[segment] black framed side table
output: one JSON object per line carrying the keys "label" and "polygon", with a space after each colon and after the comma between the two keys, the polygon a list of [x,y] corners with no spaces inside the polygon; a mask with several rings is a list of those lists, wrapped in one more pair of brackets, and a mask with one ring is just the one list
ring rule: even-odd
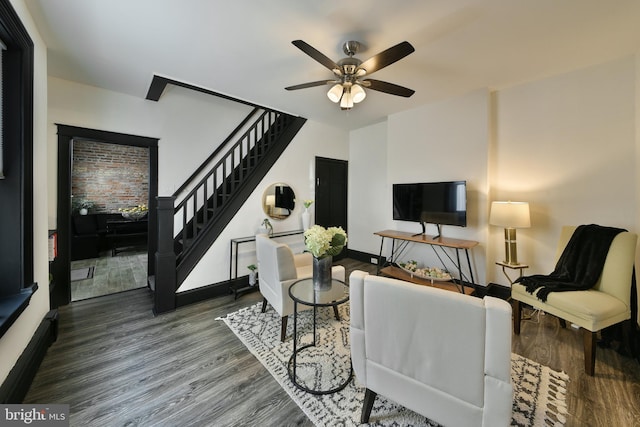
{"label": "black framed side table", "polygon": [[[337,383],[337,385],[325,390],[320,390],[301,383],[297,375],[298,364],[297,364],[300,353],[317,346],[318,342],[317,337],[317,311],[318,307],[333,307],[333,312],[337,313],[337,307],[349,300],[349,287],[342,281],[336,279],[332,279],[330,288],[326,290],[314,290],[312,277],[296,281],[289,287],[289,294],[294,302],[294,314],[293,351],[288,363],[288,373],[290,378],[296,387],[302,390],[315,395],[323,395],[337,392],[345,388],[351,380],[353,376],[353,369],[349,355],[348,377],[343,381]],[[313,311],[313,339],[311,343],[298,347],[298,304],[311,306]],[[335,369],[335,371],[340,371],[340,369]],[[308,369],[307,365],[304,369]]]}

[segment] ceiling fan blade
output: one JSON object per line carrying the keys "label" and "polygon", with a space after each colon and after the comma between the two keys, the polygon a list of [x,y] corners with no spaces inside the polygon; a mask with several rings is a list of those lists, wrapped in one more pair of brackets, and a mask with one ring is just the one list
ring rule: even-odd
{"label": "ceiling fan blade", "polygon": [[295,40],[291,43],[315,60],[327,68],[331,70],[338,69],[340,68],[334,61],[329,58],[307,43],[301,40]]}
{"label": "ceiling fan blade", "polygon": [[325,85],[327,84],[336,83],[336,81],[332,80],[320,80],[322,81],[317,81],[291,86],[284,88],[287,90],[295,90],[308,88],[312,87]]}
{"label": "ceiling fan blade", "polygon": [[370,79],[365,79],[367,80],[363,80],[364,86],[370,89],[394,95],[405,97],[411,97],[415,92],[414,90],[401,86],[387,82],[383,81]]}
{"label": "ceiling fan blade", "polygon": [[367,74],[371,74],[405,57],[415,51],[414,47],[408,42],[404,41],[372,57],[361,64],[358,69],[365,69]]}

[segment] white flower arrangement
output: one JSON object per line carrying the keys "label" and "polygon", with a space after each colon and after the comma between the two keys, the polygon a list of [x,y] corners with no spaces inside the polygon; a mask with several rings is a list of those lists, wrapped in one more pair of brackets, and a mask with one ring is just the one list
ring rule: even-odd
{"label": "white flower arrangement", "polygon": [[304,232],[305,244],[306,247],[315,258],[322,258],[328,256],[338,256],[347,242],[347,233],[340,227],[330,227],[326,229],[323,227],[318,225],[314,225]]}

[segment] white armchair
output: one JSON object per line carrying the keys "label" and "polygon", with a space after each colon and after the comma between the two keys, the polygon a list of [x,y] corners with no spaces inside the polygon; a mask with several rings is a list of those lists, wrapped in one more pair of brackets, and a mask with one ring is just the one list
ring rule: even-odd
{"label": "white armchair", "polygon": [[[288,293],[289,287],[297,280],[312,277],[313,271],[313,259],[310,253],[294,254],[286,244],[277,242],[271,239],[266,235],[256,235],[256,246],[259,276],[259,288],[263,298],[262,312],[265,312],[268,301],[282,318],[281,327],[281,341],[285,340],[288,316],[293,313],[294,305]],[[332,278],[345,281],[345,270],[343,266],[332,266]],[[305,310],[312,307],[300,304],[297,310]],[[337,310],[335,310],[336,317],[338,317]]]}
{"label": "white armchair", "polygon": [[449,426],[507,426],[511,423],[512,389],[510,375],[511,359],[511,306],[506,302],[492,297],[478,298],[427,286],[421,286],[389,278],[369,275],[361,271],[354,271],[350,276],[351,334],[352,361],[357,380],[366,387],[361,423],[368,423],[376,395],[380,394],[438,423]]}

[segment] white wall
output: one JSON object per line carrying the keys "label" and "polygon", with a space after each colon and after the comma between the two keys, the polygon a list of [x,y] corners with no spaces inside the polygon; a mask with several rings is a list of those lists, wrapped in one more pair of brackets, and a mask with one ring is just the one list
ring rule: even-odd
{"label": "white wall", "polygon": [[349,157],[348,222],[348,245],[350,249],[372,254],[378,254],[380,245],[380,238],[372,233],[388,228],[391,211],[391,198],[387,190],[387,121],[379,123],[350,132]]}
{"label": "white wall", "polygon": [[[442,236],[477,241],[481,243],[470,251],[472,267],[475,282],[483,285],[487,283],[485,275],[487,223],[488,168],[490,93],[485,90],[478,90],[462,96],[393,115],[388,118],[387,161],[387,182],[384,190],[388,199],[386,210],[387,228],[418,233],[422,228],[416,223],[393,221],[390,203],[393,183],[427,182],[467,180],[467,227],[442,226]],[[414,245],[400,261],[414,259],[423,265],[432,266],[441,266],[430,247],[423,245]],[[427,234],[436,234],[435,225],[427,228]],[[447,262],[447,268],[453,270],[453,265]],[[390,249],[384,246],[388,256]],[[463,272],[468,275],[466,267]]]}
{"label": "white wall", "polygon": [[[480,245],[472,251],[477,283],[510,284],[495,262],[504,259],[503,229],[487,225],[490,203],[494,200],[527,200],[531,205],[532,228],[518,230],[519,260],[531,266],[524,274],[549,273],[555,264],[554,255],[560,227],[565,224],[597,223],[625,228],[635,232],[639,229],[640,171],[640,88],[640,59],[638,55],[493,92],[479,91],[390,116],[386,123],[351,132],[350,173],[350,212],[382,212],[385,220],[369,213],[367,222],[357,224],[350,234],[350,248],[377,254],[380,242],[369,233],[385,228],[419,232],[418,224],[392,221],[390,205],[391,184],[399,182],[419,182],[466,179],[468,183],[468,228],[444,227],[445,236],[479,241]],[[426,264],[438,264],[424,255],[429,252],[415,246],[404,258],[413,258]],[[374,186],[387,185],[381,193],[355,200],[370,181]],[[386,167],[380,166],[382,146],[386,146]],[[386,142],[381,137],[383,126],[387,128]],[[350,223],[357,221],[352,214]]]}
{"label": "white wall", "polygon": [[34,233],[33,237],[34,247],[34,277],[39,287],[33,296],[29,305],[13,325],[0,340],[0,384],[4,381],[17,360],[22,353],[49,309],[48,262],[47,205],[47,176],[46,171],[47,165],[47,146],[46,129],[47,107],[47,81],[46,48],[35,26],[27,9],[22,0],[10,0],[34,44],[34,112],[33,141]]}
{"label": "white wall", "polygon": [[[518,230],[519,260],[532,266],[524,274],[551,273],[555,264],[554,256],[560,226],[593,223],[624,228],[634,231],[638,230],[638,201],[637,122],[635,84],[637,77],[635,58],[631,57],[502,90],[496,94],[495,166],[491,172],[492,200],[520,200],[530,202],[532,228]],[[502,241],[502,229],[491,227],[492,258],[497,260],[504,256]],[[490,280],[507,285],[507,281],[495,267],[489,276]]]}

